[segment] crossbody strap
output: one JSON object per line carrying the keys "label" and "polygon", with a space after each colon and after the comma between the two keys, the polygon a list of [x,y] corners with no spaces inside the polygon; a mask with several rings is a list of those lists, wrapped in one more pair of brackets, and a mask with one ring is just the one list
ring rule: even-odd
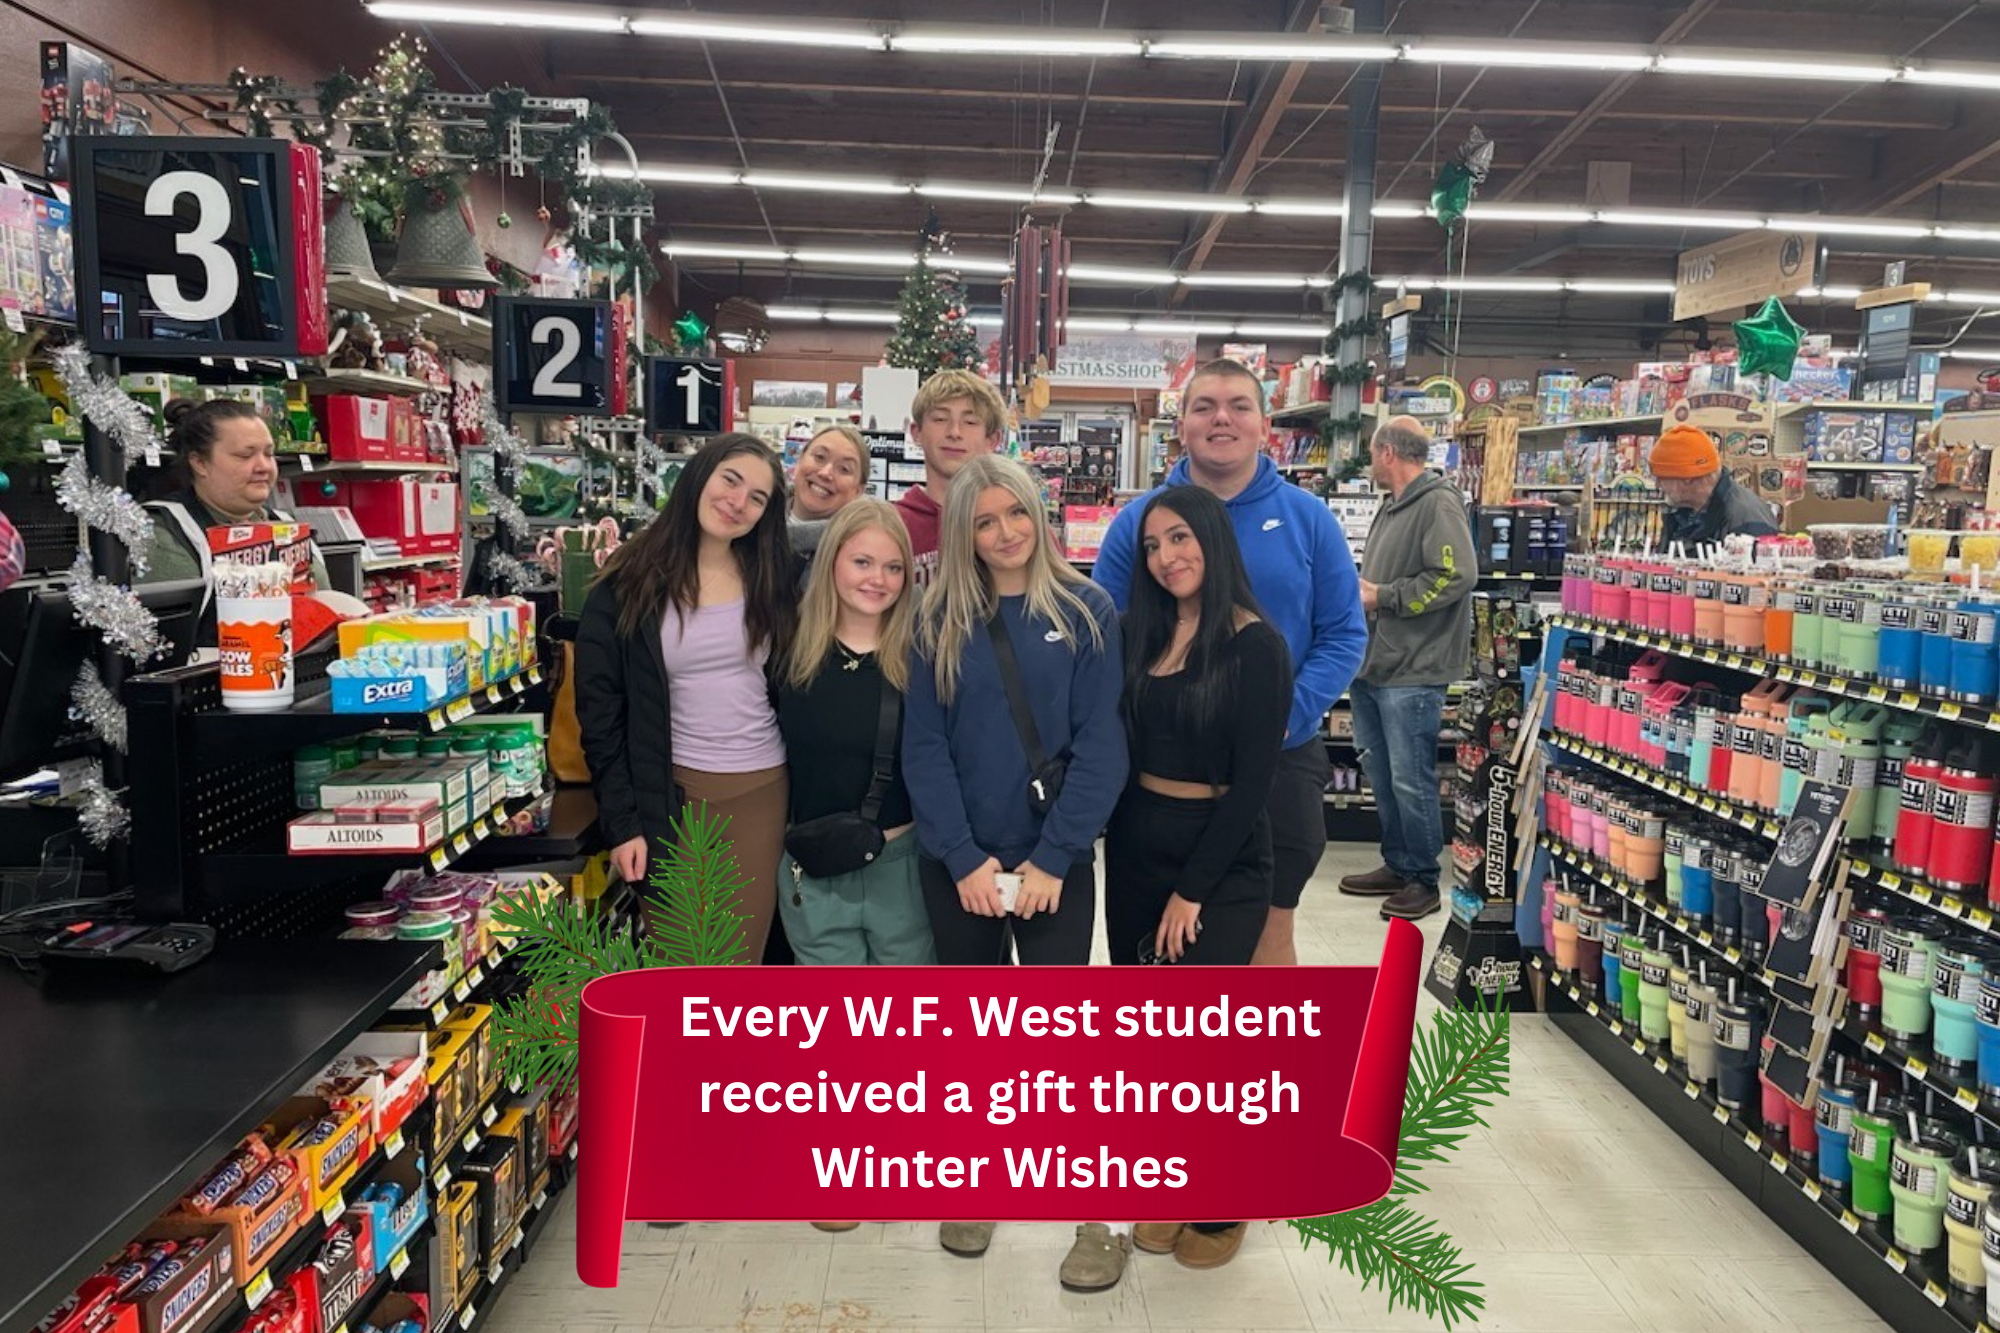
{"label": "crossbody strap", "polygon": [[859,812],[861,819],[871,824],[876,822],[894,779],[896,744],[901,708],[901,695],[883,674],[880,678],[880,700],[877,737],[870,784]]}
{"label": "crossbody strap", "polygon": [[1041,773],[1045,759],[1036,722],[1027,697],[1010,635],[997,612],[985,625],[994,651],[1014,722],[1028,757],[1031,775]]}

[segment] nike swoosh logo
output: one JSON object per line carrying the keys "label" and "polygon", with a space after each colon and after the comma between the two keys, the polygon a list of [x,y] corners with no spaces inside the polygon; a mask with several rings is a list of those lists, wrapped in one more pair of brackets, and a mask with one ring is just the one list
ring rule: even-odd
{"label": "nike swoosh logo", "polygon": [[1062,641],[1064,636],[1060,630],[1052,630],[1045,633],[1045,642],[1054,643],[1058,643]]}
{"label": "nike swoosh logo", "polygon": [[1272,518],[1265,521],[1262,527],[1262,531],[1268,532],[1276,529],[1282,526],[1284,520],[1277,518]]}

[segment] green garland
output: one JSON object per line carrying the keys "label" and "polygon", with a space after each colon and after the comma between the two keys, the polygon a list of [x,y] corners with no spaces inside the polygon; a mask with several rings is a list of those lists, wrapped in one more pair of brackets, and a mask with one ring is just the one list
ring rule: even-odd
{"label": "green garland", "polygon": [[655,859],[645,900],[653,925],[641,938],[600,914],[581,917],[566,896],[505,898],[494,905],[494,921],[519,941],[519,959],[531,987],[524,997],[500,1002],[493,1015],[505,1077],[560,1092],[576,1083],[581,991],[590,980],[640,968],[727,965],[745,961],[737,899],[745,883],[725,835],[728,821],[692,804],[685,807],[665,856]]}
{"label": "green garland", "polygon": [[1387,1196],[1368,1207],[1341,1214],[1291,1222],[1308,1251],[1313,1240],[1322,1241],[1344,1270],[1360,1276],[1365,1289],[1380,1283],[1392,1309],[1414,1307],[1450,1329],[1457,1320],[1473,1320],[1484,1307],[1482,1284],[1467,1280],[1471,1267],[1449,1235],[1409,1207],[1408,1196],[1428,1190],[1420,1176],[1425,1166],[1442,1162],[1472,1128],[1485,1124],[1480,1112],[1506,1093],[1509,1080],[1509,1018],[1504,1006],[1439,1013],[1429,1032],[1413,1041],[1394,1177]]}
{"label": "green garland", "polygon": [[1360,362],[1347,365],[1336,365],[1325,368],[1322,373],[1325,379],[1331,384],[1359,385],[1368,382],[1374,375],[1372,364],[1367,362]]}
{"label": "green garland", "polygon": [[1365,269],[1341,274],[1334,279],[1329,289],[1330,299],[1337,300],[1350,290],[1360,291],[1365,295],[1372,293],[1376,285],[1370,274]]}
{"label": "green garland", "polygon": [[1367,338],[1379,335],[1383,328],[1383,321],[1378,313],[1367,312],[1357,318],[1336,324],[1330,332],[1328,346],[1334,346],[1353,337]]}

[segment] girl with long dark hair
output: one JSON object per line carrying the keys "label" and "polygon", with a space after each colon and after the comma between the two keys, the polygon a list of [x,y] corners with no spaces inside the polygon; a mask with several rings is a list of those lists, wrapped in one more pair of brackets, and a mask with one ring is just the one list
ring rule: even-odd
{"label": "girl with long dark hair", "polygon": [[[1250,966],[1270,907],[1273,865],[1266,805],[1284,737],[1293,688],[1286,642],[1261,618],[1224,503],[1200,486],[1165,489],[1148,504],[1140,524],[1143,567],[1135,569],[1124,623],[1125,679],[1122,707],[1133,773],[1105,837],[1107,946],[1114,964],[1170,963]],[[1133,1232],[1137,1249],[1174,1255],[1189,1268],[1216,1268],[1235,1256],[1247,1223],[1140,1224]]]}
{"label": "girl with long dark hair", "polygon": [[778,457],[757,437],[733,432],[716,437],[684,469],[662,513],[614,554],[585,602],[577,638],[577,710],[583,745],[614,867],[626,882],[643,885],[685,803],[728,819],[727,836],[744,882],[736,908],[743,917],[744,962],[760,963],[774,912],[777,867],[786,825],[788,788],[785,751],[769,689],[767,665],[790,646],[798,616],[796,563],[787,539],[783,471]]}

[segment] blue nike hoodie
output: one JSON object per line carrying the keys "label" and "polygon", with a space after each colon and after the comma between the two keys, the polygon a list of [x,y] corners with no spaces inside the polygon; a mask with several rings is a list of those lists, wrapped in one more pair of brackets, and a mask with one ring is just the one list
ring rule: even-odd
{"label": "blue nike hoodie", "polygon": [[[1284,748],[1293,749],[1315,740],[1330,705],[1347,691],[1363,660],[1369,632],[1360,599],[1358,569],[1339,523],[1323,500],[1285,480],[1269,457],[1260,457],[1254,478],[1245,489],[1226,503],[1252,588],[1270,624],[1282,634],[1291,651],[1296,681]],[[1103,539],[1092,575],[1123,611],[1129,603],[1133,578],[1148,578],[1139,549],[1144,515],[1152,499],[1168,487],[1192,484],[1185,458],[1169,473],[1166,484],[1120,510]]]}

